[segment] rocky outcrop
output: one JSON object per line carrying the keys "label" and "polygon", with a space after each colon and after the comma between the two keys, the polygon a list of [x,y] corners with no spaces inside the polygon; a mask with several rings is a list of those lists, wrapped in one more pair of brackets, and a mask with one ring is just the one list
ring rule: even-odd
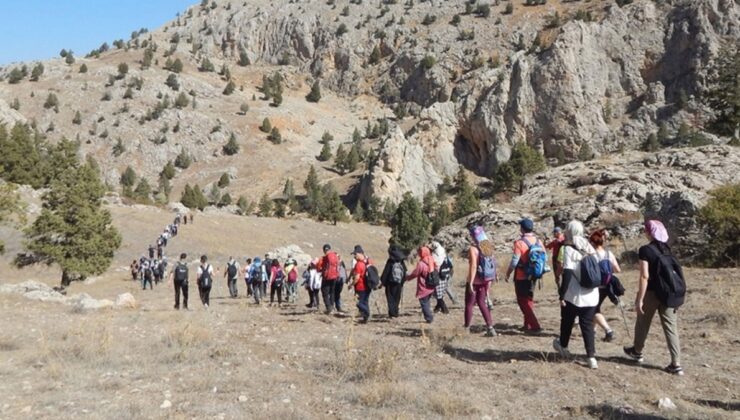
{"label": "rocky outcrop", "polygon": [[21,114],[15,110],[11,108],[9,104],[4,100],[0,97],[0,125],[4,125],[11,126],[18,122],[25,123],[26,121],[25,117]]}
{"label": "rocky outcrop", "polygon": [[116,303],[107,299],[96,299],[85,293],[76,294],[72,296],[67,296],[42,282],[30,280],[17,284],[6,284],[0,285],[0,293],[13,294],[20,295],[27,299],[41,302],[56,303],[71,306],[77,311],[83,312],[115,307],[120,308],[127,308],[132,307],[131,304],[135,305],[135,301],[131,295],[127,296],[121,295],[117,298]]}

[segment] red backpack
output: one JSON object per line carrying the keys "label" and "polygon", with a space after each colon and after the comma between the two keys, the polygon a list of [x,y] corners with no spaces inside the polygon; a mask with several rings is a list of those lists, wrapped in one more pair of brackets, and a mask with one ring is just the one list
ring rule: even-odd
{"label": "red backpack", "polygon": [[338,256],[335,252],[331,251],[326,254],[324,262],[325,264],[323,268],[323,278],[327,280],[335,280],[339,278],[339,260]]}
{"label": "red backpack", "polygon": [[298,275],[296,267],[294,266],[290,272],[288,274],[288,283],[295,283],[297,280],[297,275]]}

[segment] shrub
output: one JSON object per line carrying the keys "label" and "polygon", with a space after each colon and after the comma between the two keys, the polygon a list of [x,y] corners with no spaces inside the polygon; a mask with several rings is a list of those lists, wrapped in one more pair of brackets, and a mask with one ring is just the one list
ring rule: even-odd
{"label": "shrub", "polygon": [[736,183],[717,188],[709,192],[710,198],[706,205],[699,211],[698,221],[707,229],[711,242],[704,247],[706,263],[715,266],[733,266],[737,267],[740,262],[740,242],[738,238],[740,234],[740,189],[740,183]]}
{"label": "shrub", "polygon": [[186,108],[189,104],[189,99],[187,95],[183,92],[180,92],[174,102],[174,106],[179,109],[181,109]]}
{"label": "shrub", "polygon": [[269,134],[268,138],[272,143],[277,144],[281,144],[282,142],[282,137],[280,132],[278,128],[277,127],[273,127]]}
{"label": "shrub", "polygon": [[76,125],[80,125],[82,121],[82,117],[80,111],[76,111],[72,121],[72,123]]}
{"label": "shrub", "polygon": [[272,131],[272,126],[270,121],[269,118],[265,118],[263,121],[261,127],[260,125],[260,130],[265,133],[270,133],[271,129]]}
{"label": "shrub", "polygon": [[309,102],[318,103],[321,98],[321,93],[319,81],[318,80],[313,83],[313,84],[309,93],[307,94],[306,99]]}
{"label": "shrub", "polygon": [[514,9],[513,2],[508,2],[502,14],[508,15],[512,14]]}
{"label": "shrub", "polygon": [[249,110],[250,109],[248,104],[246,103],[242,103],[240,106],[240,111],[241,115],[246,115]]}
{"label": "shrub", "polygon": [[233,81],[229,81],[226,86],[223,92],[224,95],[232,95],[235,90],[236,86],[234,82]]}
{"label": "shrub", "polygon": [[421,68],[426,71],[427,70],[431,69],[436,63],[436,58],[431,55],[427,55],[421,60],[420,64]]}
{"label": "shrub", "polygon": [[341,23],[338,27],[336,31],[336,35],[337,37],[341,37],[342,36],[348,32],[348,29],[346,25],[347,24]]}
{"label": "shrub", "polygon": [[182,169],[186,169],[191,165],[192,161],[192,159],[188,153],[183,149],[180,153],[176,158],[174,162],[174,165],[178,168]]}
{"label": "shrub", "polygon": [[179,90],[180,86],[179,82],[176,75],[174,74],[169,74],[167,78],[165,84],[167,86],[171,88],[172,90],[177,91]]}
{"label": "shrub", "polygon": [[408,191],[396,209],[391,222],[391,238],[390,242],[396,244],[406,251],[411,251],[427,239],[429,232],[429,221],[422,211],[422,207],[418,200]]}
{"label": "shrub", "polygon": [[49,93],[45,102],[43,106],[46,109],[54,108],[58,106],[59,105],[59,101],[57,97],[54,93]]}
{"label": "shrub", "polygon": [[118,66],[118,79],[123,79],[129,71],[129,67],[127,63],[120,63]]}
{"label": "shrub", "polygon": [[324,162],[330,160],[332,156],[331,148],[329,143],[325,142],[323,145],[319,155],[317,158],[319,161]]}
{"label": "shrub", "polygon": [[239,146],[237,142],[236,137],[234,133],[231,133],[230,137],[228,141],[223,147],[223,153],[228,156],[231,156],[239,152]]}
{"label": "shrub", "polygon": [[497,167],[494,177],[495,188],[499,191],[509,190],[518,186],[519,193],[523,191],[523,181],[526,176],[543,171],[546,167],[544,157],[536,150],[524,142],[518,142],[512,149],[512,153],[508,162],[504,162]]}
{"label": "shrub", "polygon": [[41,76],[44,72],[44,67],[42,63],[39,63],[32,69],[30,81],[38,81]]}

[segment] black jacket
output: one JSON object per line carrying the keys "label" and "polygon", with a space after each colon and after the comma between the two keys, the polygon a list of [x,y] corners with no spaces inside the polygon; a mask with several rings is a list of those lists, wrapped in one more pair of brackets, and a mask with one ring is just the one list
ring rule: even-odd
{"label": "black jacket", "polygon": [[386,263],[383,271],[381,277],[381,283],[384,287],[388,285],[391,281],[392,272],[391,270],[394,263],[400,262],[403,266],[404,278],[408,271],[404,261],[406,257],[403,252],[397,247],[392,246],[389,250],[389,257]]}

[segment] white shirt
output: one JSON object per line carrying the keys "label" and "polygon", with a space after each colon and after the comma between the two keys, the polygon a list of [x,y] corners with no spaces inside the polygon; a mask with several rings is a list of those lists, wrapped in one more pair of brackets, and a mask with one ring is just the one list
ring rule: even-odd
{"label": "white shirt", "polygon": [[575,243],[580,252],[576,250],[571,246],[562,246],[563,258],[563,270],[573,270],[575,276],[570,282],[564,296],[564,300],[578,307],[594,307],[598,305],[599,295],[599,288],[584,288],[580,286],[580,262],[586,254],[594,254],[595,250],[588,242],[585,238],[577,237]]}
{"label": "white shirt", "polygon": [[322,274],[317,271],[318,270],[313,269],[309,270],[309,288],[312,290],[317,290],[321,289],[322,281]]}
{"label": "white shirt", "polygon": [[[202,274],[203,272],[203,266],[201,265],[198,266],[197,275],[199,279]],[[209,275],[210,273],[211,278],[213,278],[213,269],[212,265],[208,264],[207,267]]]}

